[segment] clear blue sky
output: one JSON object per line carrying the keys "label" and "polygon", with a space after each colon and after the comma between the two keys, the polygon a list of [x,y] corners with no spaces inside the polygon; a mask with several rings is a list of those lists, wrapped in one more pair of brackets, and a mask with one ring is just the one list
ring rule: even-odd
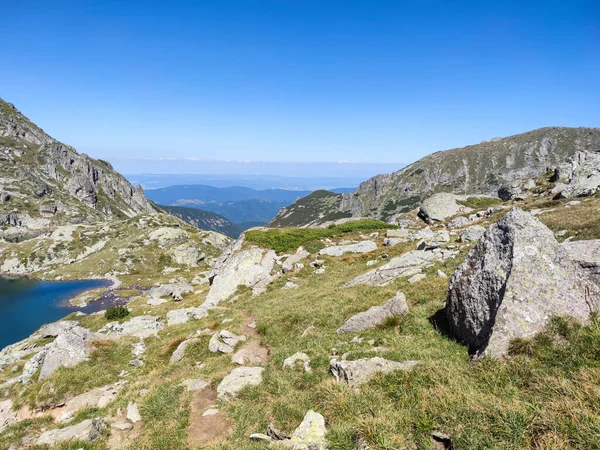
{"label": "clear blue sky", "polygon": [[274,161],[330,161],[411,162],[431,152],[552,125],[577,126],[600,126],[600,1],[374,1],[282,0],[260,1],[105,1],[89,2],[56,0],[52,2],[3,2],[2,7],[2,67],[0,71],[0,96],[13,103],[53,136],[93,156],[111,160],[161,157]]}

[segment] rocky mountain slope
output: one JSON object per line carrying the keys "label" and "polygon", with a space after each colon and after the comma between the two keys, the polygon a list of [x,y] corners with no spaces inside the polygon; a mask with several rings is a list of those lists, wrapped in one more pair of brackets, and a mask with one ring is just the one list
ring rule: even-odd
{"label": "rocky mountain slope", "polygon": [[[434,192],[444,192],[458,194],[479,194],[496,195],[501,186],[536,177],[556,167],[578,151],[594,151],[600,149],[600,128],[576,128],[550,127],[504,138],[498,138],[475,145],[434,153],[394,173],[378,175],[362,183],[353,194],[341,194],[338,202],[332,202],[331,210],[319,212],[324,216],[338,214],[350,217],[374,217],[387,221],[399,213],[409,211]],[[298,209],[293,204],[275,218],[268,226],[281,227],[288,223],[300,225],[309,223],[301,218],[296,219],[290,212]],[[318,204],[312,206],[304,204],[301,215],[307,215],[308,210],[321,208]]]}
{"label": "rocky mountain slope", "polygon": [[33,123],[12,105],[0,99],[0,221],[5,239],[18,240],[33,236],[49,226],[80,223],[95,223],[109,219],[131,217],[144,213],[154,214],[157,210],[145,196],[141,188],[135,188],[122,176],[113,170],[110,164],[79,153],[73,148],[54,139]]}

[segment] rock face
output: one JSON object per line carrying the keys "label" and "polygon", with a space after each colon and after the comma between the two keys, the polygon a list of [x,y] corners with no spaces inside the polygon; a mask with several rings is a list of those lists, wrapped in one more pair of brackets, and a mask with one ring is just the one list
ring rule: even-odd
{"label": "rock face", "polygon": [[8,193],[9,199],[0,203],[0,215],[5,212],[12,212],[12,198],[26,198],[35,209],[30,212],[38,217],[48,217],[50,223],[65,221],[70,223],[103,221],[116,216],[132,217],[144,213],[156,214],[156,210],[144,195],[141,187],[135,188],[106,162],[93,159],[86,155],[76,152],[74,148],[58,142],[30,121],[11,104],[0,99],[0,136],[3,140],[0,156],[0,191]]}
{"label": "rock face", "polygon": [[405,296],[402,292],[398,292],[395,297],[389,300],[385,304],[378,306],[374,306],[363,312],[357,314],[348,319],[337,331],[337,333],[358,332],[366,330],[377,326],[385,322],[388,318],[401,316],[408,312],[408,307]]}
{"label": "rock face", "polygon": [[599,286],[600,284],[600,239],[596,240],[577,241],[565,242],[562,244],[571,259],[578,263]]}
{"label": "rock face", "polygon": [[265,368],[259,367],[241,367],[235,369],[223,379],[217,388],[218,398],[221,400],[227,400],[236,397],[241,390],[248,386],[256,386],[262,382],[262,374]]}
{"label": "rock face", "polygon": [[208,277],[211,281],[211,286],[204,305],[208,307],[216,306],[219,303],[234,294],[238,286],[244,285],[251,288],[254,294],[258,294],[272,281],[271,272],[276,260],[276,254],[273,250],[268,251],[258,248],[250,248],[230,255],[227,259],[216,266],[213,273]]}
{"label": "rock face", "polygon": [[89,443],[93,442],[101,437],[102,433],[106,429],[106,424],[103,419],[87,419],[75,425],[69,426],[64,428],[47,431],[40,436],[35,445],[41,446],[46,445],[52,447],[64,442],[71,440],[83,441]]}
{"label": "rock face", "polygon": [[61,367],[72,367],[89,358],[89,344],[94,339],[103,338],[103,336],[78,326],[75,326],[60,333],[52,343],[48,345],[44,351],[42,364],[39,379],[42,380],[48,377]]}
{"label": "rock face", "polygon": [[363,241],[361,242],[347,245],[333,246],[322,249],[319,253],[320,255],[337,256],[341,256],[346,253],[365,253],[373,251],[377,249],[376,243],[372,241]]}
{"label": "rock face", "polygon": [[581,267],[570,259],[565,249],[556,241],[552,232],[535,217],[519,209],[512,209],[502,220],[491,226],[451,277],[446,307],[451,329],[456,337],[469,346],[471,353],[498,357],[506,353],[512,339],[530,337],[543,329],[552,315],[566,315],[587,323],[591,313],[598,311],[600,303],[600,288],[591,281]]}
{"label": "rock face", "polygon": [[566,198],[581,197],[594,195],[600,188],[600,150],[594,151],[581,151],[576,153],[565,162],[556,168],[554,178],[566,184],[559,194],[559,197]]}
{"label": "rock face", "polygon": [[350,387],[357,387],[361,384],[367,382],[377,374],[382,373],[384,374],[400,370],[409,370],[419,363],[416,361],[397,362],[384,359],[379,357],[367,358],[351,361],[333,359],[330,364],[330,371],[338,381],[347,383]]}
{"label": "rock face", "polygon": [[374,286],[385,286],[391,283],[398,277],[409,277],[421,272],[422,269],[430,266],[437,261],[442,261],[455,255],[451,251],[440,249],[436,249],[432,251],[416,250],[408,252],[399,257],[393,258],[386,264],[378,268],[368,272],[343,285],[344,288],[354,286],[360,284],[366,284]]}
{"label": "rock face", "polygon": [[319,215],[326,221],[333,215],[359,217],[374,217],[387,222],[400,213],[408,212],[418,206],[422,200],[440,191],[458,195],[479,194],[495,196],[501,186],[515,181],[535,178],[545,173],[548,167],[556,167],[578,151],[600,148],[600,128],[581,128],[547,127],[521,134],[468,146],[434,153],[392,174],[380,174],[362,183],[355,192],[329,197],[327,208],[323,208],[315,215],[317,208],[303,199],[289,206],[281,216],[276,217],[270,226],[303,225],[319,222]]}

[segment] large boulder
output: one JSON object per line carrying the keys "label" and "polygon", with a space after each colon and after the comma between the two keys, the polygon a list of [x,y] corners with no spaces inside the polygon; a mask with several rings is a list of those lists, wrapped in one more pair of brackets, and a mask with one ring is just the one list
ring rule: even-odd
{"label": "large boulder", "polygon": [[600,239],[595,240],[590,240],[565,242],[562,244],[571,258],[580,265],[597,284],[600,285]]}
{"label": "large boulder", "polygon": [[151,232],[149,236],[150,240],[158,242],[159,246],[164,247],[171,246],[177,244],[181,244],[188,241],[189,237],[186,231],[182,229],[178,228],[168,227],[161,227]]}
{"label": "large boulder", "polygon": [[380,267],[355,278],[341,287],[345,288],[354,286],[360,284],[365,284],[373,286],[385,286],[391,284],[397,277],[409,277],[419,273],[425,268],[429,267],[438,261],[442,261],[454,256],[453,252],[443,249],[436,249],[432,251],[416,250],[408,252],[399,257],[393,258],[386,264]]}
{"label": "large boulder", "polygon": [[470,353],[498,357],[506,353],[512,339],[531,337],[543,329],[552,315],[570,316],[583,322],[588,322],[592,313],[597,312],[600,304],[600,288],[594,284],[580,266],[570,259],[567,252],[556,240],[552,232],[531,214],[515,208],[497,223],[490,227],[451,277],[446,307],[451,329],[456,337],[469,346]]}
{"label": "large boulder", "polygon": [[233,295],[239,286],[244,285],[251,288],[254,294],[260,293],[273,279],[270,274],[276,261],[276,256],[275,252],[271,250],[267,251],[256,247],[237,252],[230,255],[226,260],[218,262],[218,268],[214,269],[209,276],[211,282],[211,286],[205,302],[204,306],[211,307],[215,306],[222,301]]}
{"label": "large boulder", "polygon": [[203,307],[189,307],[191,308],[186,308],[168,311],[167,316],[167,322],[169,326],[176,324],[186,323],[191,320],[196,320],[201,319],[208,316],[208,310]]}
{"label": "large boulder", "polygon": [[408,307],[405,296],[402,292],[398,292],[395,297],[387,301],[385,304],[371,307],[366,311],[359,313],[349,318],[337,331],[337,333],[358,332],[366,330],[377,326],[385,322],[388,318],[401,316],[408,312]]}
{"label": "large boulder", "polygon": [[569,158],[566,162],[555,169],[555,179],[563,181],[567,184],[562,184],[558,196],[564,198],[580,197],[593,195],[600,190],[600,150],[591,152],[589,151],[579,151]]}
{"label": "large boulder", "polygon": [[322,249],[319,253],[320,255],[337,256],[341,256],[346,253],[365,253],[373,251],[377,249],[377,244],[372,241],[364,241],[356,243],[345,245],[333,246]]}
{"label": "large boulder", "polygon": [[148,337],[157,335],[159,331],[163,329],[165,325],[160,316],[137,316],[123,323],[115,322],[110,322],[98,331],[108,336],[114,336],[129,335],[144,339]]}
{"label": "large boulder", "polygon": [[464,210],[464,207],[458,204],[457,201],[461,198],[453,194],[445,193],[437,193],[423,201],[419,210],[419,216],[427,222],[440,222],[451,216],[455,215]]}
{"label": "large boulder", "polygon": [[39,377],[40,381],[52,375],[59,367],[71,367],[89,359],[89,347],[92,340],[105,337],[97,333],[93,333],[86,329],[78,326],[76,326],[59,334],[53,342],[46,347],[42,356],[39,358],[43,360]]}
{"label": "large boulder", "polygon": [[159,299],[165,297],[171,297],[175,300],[178,301],[183,299],[183,294],[193,292],[193,288],[191,284],[186,281],[179,281],[181,282],[166,284],[154,287],[150,289],[149,294],[152,299]]}

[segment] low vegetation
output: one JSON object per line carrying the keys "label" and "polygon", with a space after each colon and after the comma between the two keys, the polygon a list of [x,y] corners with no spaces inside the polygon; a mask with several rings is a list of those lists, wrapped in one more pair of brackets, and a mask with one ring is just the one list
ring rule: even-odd
{"label": "low vegetation", "polygon": [[298,247],[303,246],[310,251],[315,251],[322,247],[321,239],[331,238],[335,238],[359,231],[365,233],[383,229],[389,229],[395,227],[375,219],[367,219],[365,220],[353,221],[342,224],[332,225],[326,228],[300,228],[278,229],[271,229],[267,231],[257,230],[248,231],[246,234],[246,241],[251,244],[257,245],[264,248],[272,249],[279,253],[284,252],[295,251]]}
{"label": "low vegetation", "polygon": [[119,306],[109,307],[105,312],[105,318],[108,320],[116,320],[121,319],[127,317],[130,313],[127,307],[121,305],[117,305]]}

